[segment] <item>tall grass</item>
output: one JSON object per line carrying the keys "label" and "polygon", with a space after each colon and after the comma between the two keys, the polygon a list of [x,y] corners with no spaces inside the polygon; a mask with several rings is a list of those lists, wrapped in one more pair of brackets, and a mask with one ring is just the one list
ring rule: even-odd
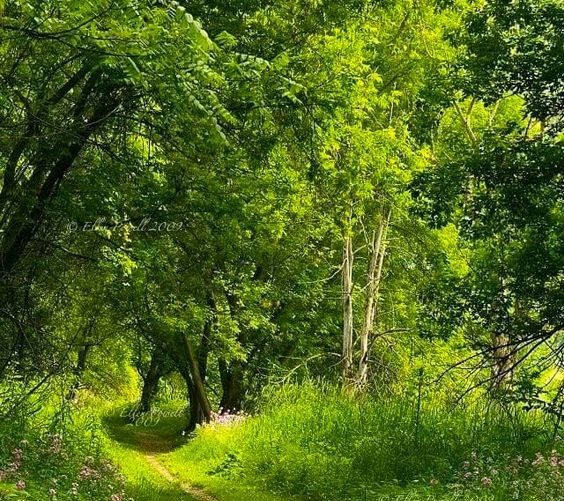
{"label": "tall grass", "polygon": [[542,416],[536,413],[523,413],[513,409],[494,407],[477,399],[449,408],[437,394],[422,398],[401,396],[382,398],[354,398],[333,387],[308,384],[283,386],[269,393],[261,414],[238,425],[223,427],[218,425],[202,428],[192,443],[171,455],[171,462],[192,461],[207,461],[210,472],[216,475],[260,478],[275,491],[304,495],[309,499],[352,499],[383,484],[405,485],[414,481],[447,483],[454,480],[462,463],[473,455],[495,459],[519,454],[528,455],[551,446],[549,428],[545,427]]}

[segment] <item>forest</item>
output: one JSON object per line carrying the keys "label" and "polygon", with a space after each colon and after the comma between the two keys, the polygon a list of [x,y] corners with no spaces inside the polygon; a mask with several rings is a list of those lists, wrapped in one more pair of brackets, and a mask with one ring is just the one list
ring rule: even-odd
{"label": "forest", "polygon": [[0,501],[471,501],[564,500],[564,0],[0,0]]}

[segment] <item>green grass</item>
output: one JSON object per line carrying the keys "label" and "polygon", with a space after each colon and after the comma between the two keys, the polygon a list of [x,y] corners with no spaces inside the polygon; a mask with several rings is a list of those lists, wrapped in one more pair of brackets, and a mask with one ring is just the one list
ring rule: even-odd
{"label": "green grass", "polygon": [[[40,412],[25,414],[23,409],[19,419],[0,421],[0,476],[3,481],[0,485],[0,499],[33,499],[34,501],[51,500],[50,490],[56,492],[56,500],[96,501],[110,498],[112,494],[119,495],[124,489],[123,477],[101,452],[101,434],[96,416],[86,412],[75,412],[73,416],[67,415],[63,420],[49,405],[45,405]],[[17,490],[18,482],[22,488]]]}
{"label": "green grass", "polygon": [[[180,433],[186,423],[177,417],[162,417],[157,423],[146,426],[136,426],[128,424],[127,419],[121,416],[121,407],[108,412],[110,404],[97,400],[67,413],[64,421],[54,421],[54,410],[45,406],[41,414],[29,415],[17,421],[0,421],[0,481],[0,499],[29,499],[35,501],[52,501],[48,490],[55,487],[58,501],[108,501],[112,492],[118,493],[123,489],[126,499],[132,498],[136,501],[193,501],[192,497],[185,493],[177,483],[168,481],[147,459],[147,455],[159,455],[185,442]],[[81,469],[90,461],[89,457],[93,458],[94,469],[103,473],[99,482],[89,482],[80,478]],[[7,473],[14,456],[14,451],[22,448],[22,461],[16,472]],[[62,436],[60,452],[50,451],[54,433]],[[109,458],[119,468],[106,471],[104,466]],[[15,483],[21,480],[25,481],[25,490],[18,490]],[[78,493],[73,495],[72,488],[73,483],[78,484]]]}
{"label": "green grass", "polygon": [[175,457],[174,452],[187,443],[187,439],[181,433],[185,426],[185,420],[174,417],[168,417],[167,414],[178,415],[173,404],[166,409],[161,409],[163,416],[152,422],[147,423],[131,424],[123,417],[123,408],[114,409],[103,417],[103,421],[110,439],[106,445],[106,450],[115,462],[120,465],[128,480],[128,485],[134,487],[133,494],[137,501],[157,499],[170,500],[175,499],[192,499],[185,494],[183,498],[178,497],[177,491],[171,492],[169,484],[167,491],[161,491],[168,483],[146,460],[145,453],[155,454],[156,458],[180,481],[202,489],[220,501],[288,501],[290,497],[281,497],[267,491],[259,483],[234,481],[218,476],[207,475],[207,462],[189,459],[179,464],[170,459]]}
{"label": "green grass", "polygon": [[108,454],[115,463],[118,464],[127,481],[127,493],[137,501],[191,501],[193,498],[184,493],[178,486],[170,483],[159,473],[155,470],[142,453],[130,447],[121,445],[118,443],[114,443],[107,449]]}
{"label": "green grass", "polygon": [[287,501],[305,499],[301,497],[278,494],[268,490],[268,486],[259,479],[245,478],[225,478],[215,475],[210,475],[209,468],[217,465],[215,460],[210,461],[195,457],[178,456],[173,452],[161,458],[164,465],[181,480],[203,489],[219,501]]}
{"label": "green grass", "polygon": [[[562,442],[552,442],[552,429],[539,412],[523,413],[514,408],[497,407],[478,398],[453,408],[443,396],[429,393],[419,401],[417,397],[397,396],[384,398],[351,396],[334,387],[308,383],[271,389],[266,395],[260,414],[231,424],[214,423],[199,428],[195,437],[189,439],[181,434],[186,422],[182,412],[183,402],[172,402],[158,408],[157,418],[130,424],[123,405],[95,403],[76,411],[65,425],[64,455],[48,452],[53,430],[24,423],[6,423],[0,428],[1,468],[6,468],[22,439],[27,440],[21,469],[0,485],[0,499],[21,499],[46,500],[51,478],[58,478],[59,500],[102,501],[117,489],[115,472],[108,474],[100,485],[81,483],[78,496],[71,495],[69,489],[90,455],[95,456],[95,468],[102,472],[105,459],[109,457],[125,477],[124,493],[138,501],[194,501],[180,486],[185,483],[201,488],[220,501],[270,501],[309,500],[315,501],[438,500],[559,500],[564,476],[564,459],[554,449],[562,450]],[[24,492],[16,492],[15,481],[25,479],[27,485]],[[165,466],[175,479],[166,478],[158,463]],[[532,462],[536,452],[545,455]],[[523,456],[523,460],[515,464],[516,456]]]}
{"label": "green grass", "polygon": [[102,421],[108,437],[104,442],[104,451],[120,468],[127,480],[128,492],[136,501],[190,501],[194,499],[187,494],[176,484],[172,484],[159,473],[147,459],[147,454],[158,455],[171,450],[186,441],[180,434],[186,423],[177,417],[161,417],[156,421],[145,424],[131,424],[125,416],[124,407],[120,406],[102,414]]}
{"label": "green grass", "polygon": [[[286,386],[270,394],[261,414],[236,425],[212,425],[201,428],[193,441],[166,455],[165,460],[170,469],[189,480],[220,492],[235,484],[287,496],[300,495],[311,500],[338,500],[401,499],[408,495],[410,499],[452,499],[454,489],[464,493],[464,499],[507,499],[511,479],[499,477],[499,482],[486,490],[479,482],[500,464],[499,469],[514,456],[532,457],[537,450],[545,453],[553,447],[550,430],[539,413],[523,413],[513,409],[493,408],[478,400],[450,409],[439,395],[428,395],[418,408],[417,399],[402,397],[353,399],[332,387],[318,388],[311,384],[299,386]],[[473,452],[480,462],[471,479],[460,485],[460,470],[465,461],[472,457]],[[546,491],[542,496],[548,501],[551,491]]]}

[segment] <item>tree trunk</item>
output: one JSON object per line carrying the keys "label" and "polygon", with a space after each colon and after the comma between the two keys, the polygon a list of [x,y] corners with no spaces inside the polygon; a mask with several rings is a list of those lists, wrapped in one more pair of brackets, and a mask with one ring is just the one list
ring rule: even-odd
{"label": "tree trunk", "polygon": [[[244,361],[240,360],[235,360],[228,363],[223,359],[219,359],[219,368],[222,387],[222,396],[220,402],[221,412],[236,412],[242,409],[245,395],[244,376],[248,368],[249,360],[253,351],[252,349]],[[240,328],[237,337],[237,342],[244,348],[248,346],[248,333],[245,325],[241,325],[238,316],[239,311],[241,308],[236,297],[233,294],[226,291],[226,299],[228,303],[232,320],[238,324]],[[254,280],[262,281],[266,279],[266,268],[258,266],[253,277]]]}
{"label": "tree trunk", "polygon": [[209,421],[211,418],[211,407],[207,395],[202,376],[196,355],[188,337],[184,332],[181,336],[185,353],[187,359],[188,367],[191,379],[191,385],[189,385],[189,391],[191,403],[191,407],[194,402],[197,401],[199,405],[202,419],[198,422]]}
{"label": "tree trunk", "polygon": [[512,347],[507,345],[509,341],[508,337],[504,335],[500,335],[492,334],[492,356],[491,379],[491,387],[494,392],[498,392],[506,390],[510,388],[513,378],[513,360]]}
{"label": "tree trunk", "polygon": [[214,327],[217,322],[217,315],[215,299],[212,292],[208,292],[206,299],[208,310],[208,315],[209,315],[204,324],[201,341],[198,350],[197,358],[201,377],[204,382],[206,378],[207,368],[207,362],[210,349],[210,343],[212,336]]}
{"label": "tree trunk", "polygon": [[220,411],[223,413],[234,413],[241,410],[243,398],[243,370],[240,362],[236,361],[229,364],[223,359],[219,359],[219,367],[222,389],[222,395],[220,403]]}
{"label": "tree trunk", "polygon": [[[491,389],[494,393],[506,391],[510,389],[513,381],[515,357],[514,346],[510,345],[510,338],[507,334],[497,333],[491,333],[492,353],[491,378]],[[514,314],[515,318],[520,318],[523,312],[522,301],[516,301],[514,307]],[[507,290],[505,280],[502,278],[501,283],[504,293]]]}
{"label": "tree trunk", "polygon": [[168,345],[169,354],[176,365],[187,386],[187,394],[189,405],[189,420],[186,432],[190,432],[194,430],[198,424],[211,420],[211,408],[204,385],[206,376],[207,362],[209,351],[209,345],[214,323],[217,317],[215,309],[215,303],[212,295],[208,299],[208,304],[212,309],[212,317],[204,325],[201,342],[196,354],[188,337],[185,333],[179,333],[179,343],[182,348],[182,352],[180,355],[177,349],[177,345]]}
{"label": "tree trunk", "polygon": [[391,214],[390,209],[386,209],[382,216],[377,230],[374,231],[371,246],[371,253],[369,267],[367,277],[367,283],[365,307],[363,325],[361,333],[361,349],[357,382],[361,386],[366,384],[368,372],[368,363],[370,347],[370,338],[373,332],[376,315],[378,309],[379,291],[386,248],[386,236]]}
{"label": "tree trunk", "polygon": [[195,430],[198,424],[200,424],[206,421],[206,417],[203,410],[195,388],[195,386],[191,380],[188,380],[187,383],[189,403],[189,420],[188,424],[187,431],[191,432]]}
{"label": "tree trunk", "polygon": [[342,283],[343,315],[343,332],[342,355],[342,370],[343,384],[347,385],[352,380],[353,348],[353,334],[354,328],[352,295],[353,289],[353,265],[354,259],[352,243],[352,236],[346,235],[343,241]]}
{"label": "tree trunk", "polygon": [[205,418],[202,412],[201,406],[197,397],[192,379],[187,364],[183,366],[179,366],[179,372],[186,383],[187,393],[187,400],[189,405],[188,418],[188,423],[186,428],[186,432],[193,432],[196,428],[197,425],[203,422]]}
{"label": "tree trunk", "polygon": [[87,343],[82,346],[78,352],[77,364],[75,368],[75,380],[72,385],[67,394],[66,399],[69,400],[74,400],[77,392],[81,384],[83,374],[86,368],[86,364],[88,355],[93,345]]}
{"label": "tree trunk", "polygon": [[[207,297],[207,305],[209,309],[209,315],[204,324],[201,341],[197,353],[197,368],[203,392],[198,390],[199,383],[192,376],[188,389],[190,403],[189,430],[193,431],[198,424],[210,420],[211,416],[211,408],[204,385],[207,373],[207,365],[210,348],[210,343],[214,326],[217,322],[217,316],[215,299],[212,292],[208,292]],[[202,394],[206,403],[202,404]],[[187,344],[190,348],[190,343]]]}
{"label": "tree trunk", "polygon": [[159,381],[164,374],[164,367],[161,358],[154,348],[151,358],[149,369],[143,379],[143,385],[142,392],[138,408],[139,413],[146,413],[150,412],[153,400],[157,393]]}

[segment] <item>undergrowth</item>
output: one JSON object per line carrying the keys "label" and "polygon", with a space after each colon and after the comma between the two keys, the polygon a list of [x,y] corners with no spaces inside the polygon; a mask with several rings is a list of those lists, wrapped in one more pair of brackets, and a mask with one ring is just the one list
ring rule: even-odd
{"label": "undergrowth", "polygon": [[[422,399],[401,396],[353,398],[336,388],[309,384],[288,385],[269,392],[259,415],[227,424],[216,423],[200,428],[192,442],[169,455],[170,467],[179,472],[196,464],[211,478],[220,477],[240,481],[260,481],[274,492],[301,495],[308,499],[330,500],[343,499],[353,500],[378,499],[395,491],[399,497],[409,488],[412,500],[422,496],[431,499],[472,498],[487,499],[559,499],[564,468],[558,451],[562,446],[541,413],[521,411],[515,407],[494,405],[478,398],[452,406],[439,395],[428,394]],[[542,465],[533,458],[544,457]]]}

